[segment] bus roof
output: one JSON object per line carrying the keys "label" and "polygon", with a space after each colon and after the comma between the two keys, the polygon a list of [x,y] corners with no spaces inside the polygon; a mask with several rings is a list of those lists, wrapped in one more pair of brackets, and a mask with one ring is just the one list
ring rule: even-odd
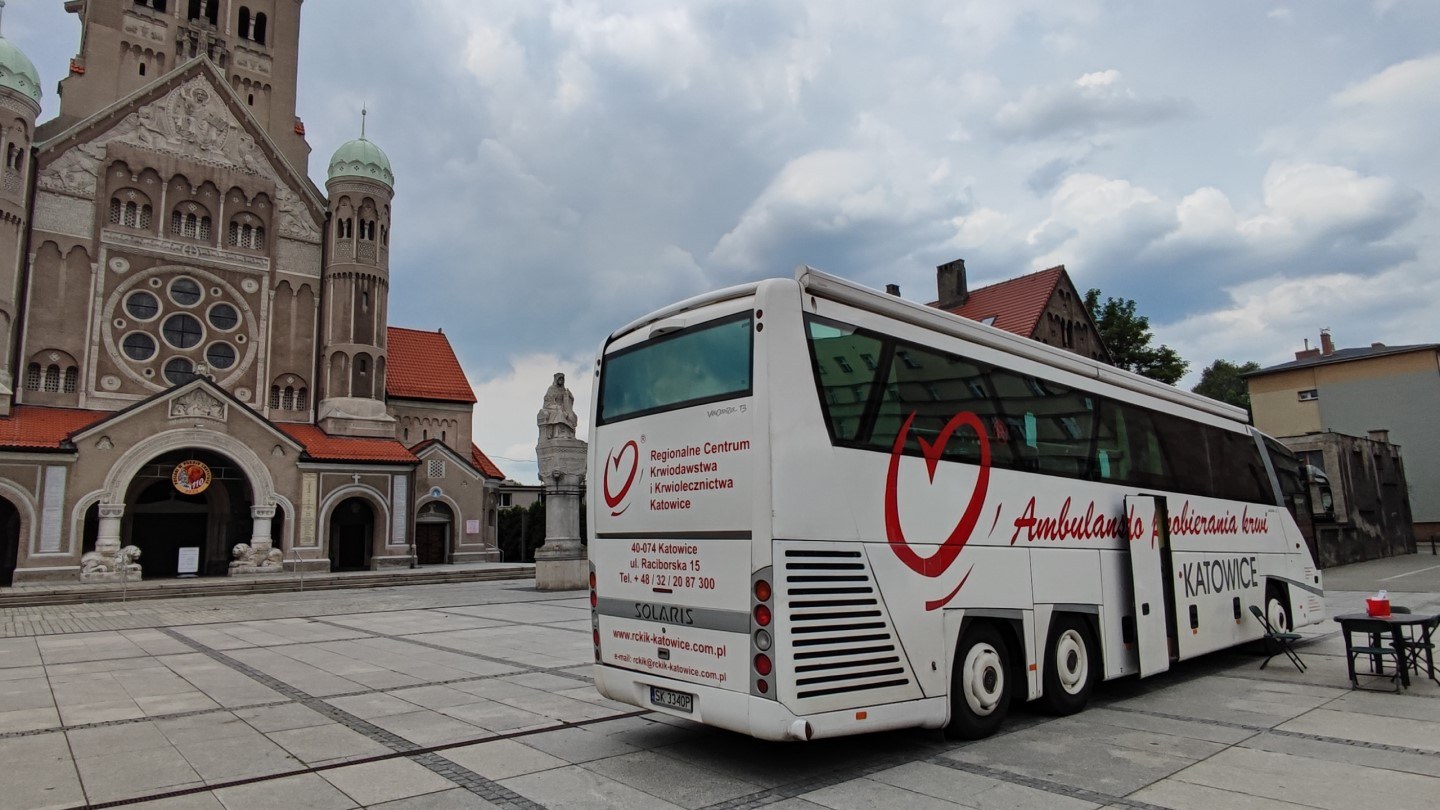
{"label": "bus roof", "polygon": [[842,303],[956,337],[1147,396],[1160,399],[1246,424],[1249,416],[1244,409],[1224,403],[1018,335],[923,304],[910,301],[801,265],[795,269],[795,279],[805,293]]}
{"label": "bus roof", "polygon": [[[923,304],[893,296],[801,264],[795,269],[794,278],[804,293],[839,302],[959,338],[1137,393],[1248,425],[1248,414],[1244,409],[1224,403],[1009,332]],[[751,282],[698,295],[655,311],[627,324],[609,335],[606,344],[643,327],[713,304],[754,295],[763,282]]]}

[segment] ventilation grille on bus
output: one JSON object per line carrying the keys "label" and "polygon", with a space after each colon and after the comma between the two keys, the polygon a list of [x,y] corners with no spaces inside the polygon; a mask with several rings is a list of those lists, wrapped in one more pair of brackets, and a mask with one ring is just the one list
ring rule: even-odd
{"label": "ventilation grille on bus", "polygon": [[910,681],[892,628],[881,607],[875,584],[860,551],[786,550],[784,554],[786,596],[794,651],[794,671],[798,699],[909,685]]}

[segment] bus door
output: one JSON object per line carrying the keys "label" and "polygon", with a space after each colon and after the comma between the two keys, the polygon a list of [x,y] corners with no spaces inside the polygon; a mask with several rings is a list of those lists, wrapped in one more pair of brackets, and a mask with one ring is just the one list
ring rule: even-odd
{"label": "bus door", "polygon": [[1163,496],[1134,495],[1125,497],[1125,503],[1129,536],[1127,544],[1130,562],[1136,642],[1142,678],[1168,670],[1171,659],[1171,639],[1175,637],[1172,576],[1166,502]]}

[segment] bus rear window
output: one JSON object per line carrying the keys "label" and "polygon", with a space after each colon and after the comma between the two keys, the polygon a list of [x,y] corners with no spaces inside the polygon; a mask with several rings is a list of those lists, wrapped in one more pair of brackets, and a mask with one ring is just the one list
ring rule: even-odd
{"label": "bus rear window", "polygon": [[747,312],[666,334],[606,356],[602,366],[597,421],[601,425],[650,414],[752,394],[753,333],[751,312]]}

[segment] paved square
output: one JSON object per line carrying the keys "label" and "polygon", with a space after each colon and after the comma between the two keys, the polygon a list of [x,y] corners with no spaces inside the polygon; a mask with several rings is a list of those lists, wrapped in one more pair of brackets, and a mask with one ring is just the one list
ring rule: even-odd
{"label": "paved square", "polygon": [[[1087,712],[1057,719],[1017,708],[999,736],[974,744],[947,743],[936,732],[910,731],[800,744],[765,743],[607,701],[591,687],[589,606],[583,594],[542,594],[520,581],[331,592],[232,596],[0,610],[0,803],[7,808],[65,808],[119,802],[149,808],[469,808],[473,807],[850,808],[1323,807],[1432,808],[1440,799],[1440,686],[1423,680],[1401,695],[1351,692],[1334,623],[1306,629],[1304,675],[1279,659],[1262,673],[1253,650],[1232,651],[1181,664],[1165,676],[1100,685]],[[1428,587],[1424,556],[1332,574],[1331,612],[1352,611],[1376,579]],[[1440,586],[1394,596],[1417,611],[1440,611]]]}

